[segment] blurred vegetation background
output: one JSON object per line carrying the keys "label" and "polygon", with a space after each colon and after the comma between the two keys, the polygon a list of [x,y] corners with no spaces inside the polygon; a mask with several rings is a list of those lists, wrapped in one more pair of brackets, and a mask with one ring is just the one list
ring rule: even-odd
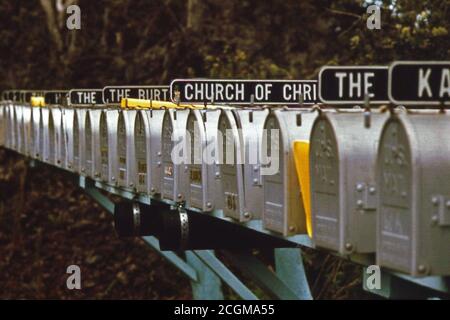
{"label": "blurred vegetation background", "polygon": [[[0,89],[37,89],[98,88],[106,85],[143,84],[168,84],[171,79],[187,77],[313,79],[323,64],[386,64],[397,59],[448,60],[450,55],[450,0],[365,0],[227,0],[109,0],[2,0],[0,7]],[[79,190],[70,178],[47,168],[28,169],[24,159],[1,149],[0,154],[0,298],[190,298],[189,282],[139,240],[129,241],[118,240],[113,231],[111,218]],[[305,253],[306,266],[314,298],[371,298],[361,290],[361,268],[317,251]],[[87,278],[81,291],[65,290],[65,268],[72,263],[79,264]],[[75,3],[81,7],[81,30],[67,30],[65,7]],[[374,3],[382,7],[380,30],[368,30],[366,7]]]}

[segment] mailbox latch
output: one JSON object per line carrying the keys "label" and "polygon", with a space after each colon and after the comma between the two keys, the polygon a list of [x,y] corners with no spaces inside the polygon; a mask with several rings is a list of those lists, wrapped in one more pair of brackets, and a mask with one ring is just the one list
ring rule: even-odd
{"label": "mailbox latch", "polygon": [[374,185],[367,184],[362,182],[356,184],[356,205],[358,209],[367,210],[375,210],[377,204],[376,189]]}
{"label": "mailbox latch", "polygon": [[432,220],[438,224],[440,226],[450,226],[450,197],[446,197],[442,195],[436,195],[432,196],[431,201],[433,205],[433,213]]}

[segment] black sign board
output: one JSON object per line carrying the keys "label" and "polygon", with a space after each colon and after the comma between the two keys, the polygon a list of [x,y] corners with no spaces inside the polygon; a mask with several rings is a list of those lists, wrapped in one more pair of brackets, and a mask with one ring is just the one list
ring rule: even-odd
{"label": "black sign board", "polygon": [[298,105],[301,98],[304,104],[317,104],[317,80],[238,80],[230,79],[226,80],[210,79],[177,79],[172,81],[170,88],[171,101],[183,103],[195,103],[234,104],[246,105],[251,104],[278,104],[287,105],[294,104]]}
{"label": "black sign board", "polygon": [[60,90],[52,90],[50,91],[45,91],[44,96],[45,103],[49,105],[58,105],[65,104],[67,101],[67,97],[68,91]]}
{"label": "black sign board", "polygon": [[391,64],[389,71],[389,97],[392,102],[396,104],[413,105],[450,105],[450,61],[399,61]]}
{"label": "black sign board", "polygon": [[371,104],[382,104],[389,103],[388,94],[388,67],[382,66],[323,66],[319,74],[319,95],[321,102],[329,104],[360,104],[364,103],[367,92]]}
{"label": "black sign board", "polygon": [[69,104],[72,105],[77,105],[86,106],[103,104],[103,90],[101,89],[73,89],[69,91]]}
{"label": "black sign board", "polygon": [[120,104],[123,97],[124,98],[132,98],[150,100],[155,100],[168,101],[169,97],[169,86],[108,86],[103,89],[103,102],[106,104]]}

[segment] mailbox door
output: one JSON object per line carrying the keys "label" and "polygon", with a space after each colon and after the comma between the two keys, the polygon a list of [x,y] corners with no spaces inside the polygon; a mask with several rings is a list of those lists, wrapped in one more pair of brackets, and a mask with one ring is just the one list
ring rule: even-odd
{"label": "mailbox door", "polygon": [[74,153],[73,155],[74,149],[73,145],[74,141],[74,132],[73,128],[74,122],[74,113],[75,115],[74,109],[72,109],[66,108],[64,112],[64,135],[66,146],[66,166],[68,170],[73,171],[74,169]]}
{"label": "mailbox door", "polygon": [[60,150],[60,155],[61,167],[66,168],[67,168],[67,141],[65,123],[65,115],[66,109],[62,107],[61,111],[60,120],[60,140],[59,144]]}
{"label": "mailbox door", "polygon": [[398,270],[409,272],[412,264],[412,201],[415,196],[413,193],[412,167],[417,165],[413,160],[407,131],[403,124],[397,119],[393,118],[388,121],[383,130],[380,142],[377,163],[377,182],[380,192],[379,202],[377,248],[377,264]]}
{"label": "mailbox door", "polygon": [[107,117],[108,143],[108,183],[113,185],[117,185],[118,176],[117,178],[118,170],[118,125],[119,112],[116,110],[107,110]]}
{"label": "mailbox door", "polygon": [[61,164],[61,141],[62,137],[61,118],[62,112],[61,114],[61,110],[59,107],[55,107],[50,109],[50,111],[54,127],[54,149],[53,164],[60,166]]}
{"label": "mailbox door", "polygon": [[84,136],[85,142],[85,171],[86,175],[92,177],[93,159],[93,130],[92,125],[91,116],[89,112],[87,112],[85,119],[85,138]]}
{"label": "mailbox door", "polygon": [[164,116],[162,127],[162,155],[163,177],[162,194],[162,198],[175,201],[174,194],[174,182],[175,168],[171,158],[171,152],[173,148],[174,144],[172,140],[173,130],[174,132],[173,124],[172,113],[168,110]]}
{"label": "mailbox door", "polygon": [[18,143],[17,128],[18,127],[17,122],[17,115],[16,106],[14,103],[11,108],[10,121],[11,125],[10,130],[11,128],[11,149],[16,150],[17,150]]}
{"label": "mailbox door", "polygon": [[[283,181],[284,177],[283,173],[285,164],[284,153],[281,149],[281,126],[275,114],[272,114],[267,117],[264,129],[265,129],[263,142],[267,143],[267,157],[271,158],[278,157],[278,169],[275,174],[265,175],[263,183],[264,186],[263,191],[263,225],[266,229],[285,234],[287,234],[286,225],[287,221],[286,208],[284,201]],[[278,132],[278,140],[275,133]]]}
{"label": "mailbox door", "polygon": [[122,110],[119,114],[117,126],[117,148],[118,170],[118,186],[126,186],[126,173],[127,169],[126,165],[127,159],[127,154],[126,150],[127,146],[125,118],[124,112]]}
{"label": "mailbox door", "polygon": [[243,171],[243,155],[242,142],[234,115],[230,110],[223,110],[218,123],[220,136],[219,141],[220,163],[220,175],[222,184],[223,200],[223,212],[225,216],[241,221],[246,219],[243,205],[245,201]]}
{"label": "mailbox door", "polygon": [[96,179],[100,179],[101,163],[101,158],[100,135],[100,118],[104,110],[97,108],[99,109],[94,109],[88,110],[88,115],[90,119],[91,123],[92,147],[91,166],[90,170],[87,170],[87,175],[92,178]]}
{"label": "mailbox door", "polygon": [[262,215],[263,205],[263,198],[262,177],[260,171],[260,148],[262,140],[263,129],[266,118],[268,114],[268,109],[263,110],[239,110],[237,111],[239,123],[239,127],[242,131],[242,135],[244,154],[244,191],[245,197],[244,210],[248,215],[248,219],[260,219]]}
{"label": "mailbox door", "polygon": [[[203,188],[206,193],[206,211],[223,208],[223,193],[220,175],[218,137],[218,124],[221,113],[220,108],[215,110],[206,110],[204,114],[205,122],[205,132],[207,144],[206,145],[206,149],[204,153],[205,156],[203,160],[203,170],[207,171],[206,179],[207,179],[206,183],[207,187],[203,184]],[[207,205],[208,201],[212,204],[211,208]]]}
{"label": "mailbox door", "polygon": [[137,113],[135,121],[134,132],[135,155],[136,179],[135,177],[137,191],[141,193],[146,193],[148,189],[148,167],[147,163],[149,163],[147,157],[149,154],[147,146],[148,142],[147,138],[148,126],[147,118],[143,110]]}
{"label": "mailbox door", "polygon": [[150,137],[150,170],[151,174],[150,179],[150,194],[154,196],[160,196],[162,192],[162,178],[163,174],[162,157],[162,140],[163,142],[162,133],[163,121],[166,111],[164,110],[150,110],[147,114],[149,123]]}
{"label": "mailbox door", "polygon": [[[187,147],[189,158],[187,165],[188,169],[186,173],[188,183],[186,195],[186,203],[188,207],[199,209],[203,211],[205,208],[206,192],[208,185],[206,167],[204,168],[202,158],[203,151],[206,144],[206,138],[204,125],[201,113],[198,109],[190,112],[187,122],[187,130],[190,139],[187,140]],[[210,208],[212,205],[210,202]]]}
{"label": "mailbox door", "polygon": [[310,144],[310,162],[311,192],[312,196],[311,207],[313,231],[313,238],[316,246],[338,251],[341,249],[340,244],[340,232],[339,228],[342,224],[340,220],[341,218],[339,214],[341,205],[341,198],[339,194],[340,174],[340,164],[342,160],[339,157],[337,141],[333,127],[326,117],[320,116],[314,125],[312,132]]}
{"label": "mailbox door", "polygon": [[24,134],[24,130],[23,111],[23,107],[20,103],[20,105],[16,105],[16,131],[17,143],[16,147],[18,152],[24,154],[24,149],[25,145],[24,140],[25,139]]}
{"label": "mailbox door", "polygon": [[80,133],[79,118],[78,111],[77,113],[74,109],[72,136],[73,134],[73,143],[72,148],[73,146],[73,153],[72,151],[73,157],[73,171],[75,172],[79,172],[80,148],[79,149],[80,141],[80,136],[79,138]]}
{"label": "mailbox door", "polygon": [[107,120],[107,110],[101,112],[100,119],[99,131],[100,151],[100,179],[103,181],[109,181],[109,159],[108,155],[109,151],[109,140]]}
{"label": "mailbox door", "polygon": [[5,107],[3,103],[1,103],[0,108],[0,146],[4,146],[5,144],[5,132],[6,126],[4,116],[5,118],[5,112],[4,114]]}
{"label": "mailbox door", "polygon": [[137,111],[135,110],[125,110],[124,113],[125,124],[126,138],[126,182],[124,186],[131,189],[135,190],[137,182],[135,181],[136,175],[136,162],[135,139],[135,123]]}
{"label": "mailbox door", "polygon": [[[40,134],[40,152],[42,156],[41,160],[45,162],[49,162],[49,151],[50,153],[49,146],[50,148],[49,141],[49,135],[54,132],[54,127],[52,121],[52,128],[49,128],[49,124],[50,112],[48,108],[49,107],[40,107],[41,111]],[[48,131],[52,129],[52,132]]]}
{"label": "mailbox door", "polygon": [[56,129],[55,122],[53,116],[52,109],[48,109],[48,123],[47,134],[48,134],[45,140],[48,147],[47,149],[46,156],[46,161],[51,164],[55,164],[56,160]]}

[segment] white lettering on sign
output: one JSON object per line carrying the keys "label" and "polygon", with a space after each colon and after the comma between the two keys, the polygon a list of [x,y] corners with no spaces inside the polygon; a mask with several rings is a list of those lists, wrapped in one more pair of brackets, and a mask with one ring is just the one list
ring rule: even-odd
{"label": "white lettering on sign", "polygon": [[96,104],[95,92],[76,92],[76,93],[78,96],[78,100],[83,104]]}
{"label": "white lettering on sign", "polygon": [[370,98],[374,98],[374,93],[369,90],[373,87],[373,79],[376,75],[372,72],[349,72],[351,73],[343,72],[336,72],[335,76],[338,80],[338,90],[339,98],[344,98],[345,79],[348,78],[348,97],[352,98],[354,97],[362,97],[367,94],[368,94]]}
{"label": "white lettering on sign", "polygon": [[207,84],[203,83],[195,83],[193,84],[189,83],[184,86],[184,97],[189,100],[202,101],[213,101],[232,100],[243,101],[245,96],[244,93],[244,84],[240,83],[233,84],[211,83]]}
{"label": "white lettering on sign", "polygon": [[431,70],[429,67],[424,74],[424,72],[423,68],[419,69],[419,76],[418,95],[419,97],[423,97],[424,90],[426,90],[428,97],[432,97],[432,93],[429,82],[428,83],[431,72]]}
{"label": "white lettering on sign", "polygon": [[450,69],[446,68],[448,69],[444,69],[442,73],[440,85],[439,97],[442,98],[445,96],[443,95],[447,95],[447,97],[450,97]]}
{"label": "white lettering on sign", "polygon": [[285,84],[283,87],[283,97],[286,101],[290,101],[298,99],[302,94],[303,99],[306,100],[314,101],[317,99],[316,94],[317,90],[316,89],[316,84],[314,83],[308,84],[310,83],[305,83],[301,84]]}
{"label": "white lettering on sign", "polygon": [[257,84],[255,87],[255,99],[258,100],[265,100],[267,101],[271,92],[272,84],[268,83],[264,83],[266,84]]}

